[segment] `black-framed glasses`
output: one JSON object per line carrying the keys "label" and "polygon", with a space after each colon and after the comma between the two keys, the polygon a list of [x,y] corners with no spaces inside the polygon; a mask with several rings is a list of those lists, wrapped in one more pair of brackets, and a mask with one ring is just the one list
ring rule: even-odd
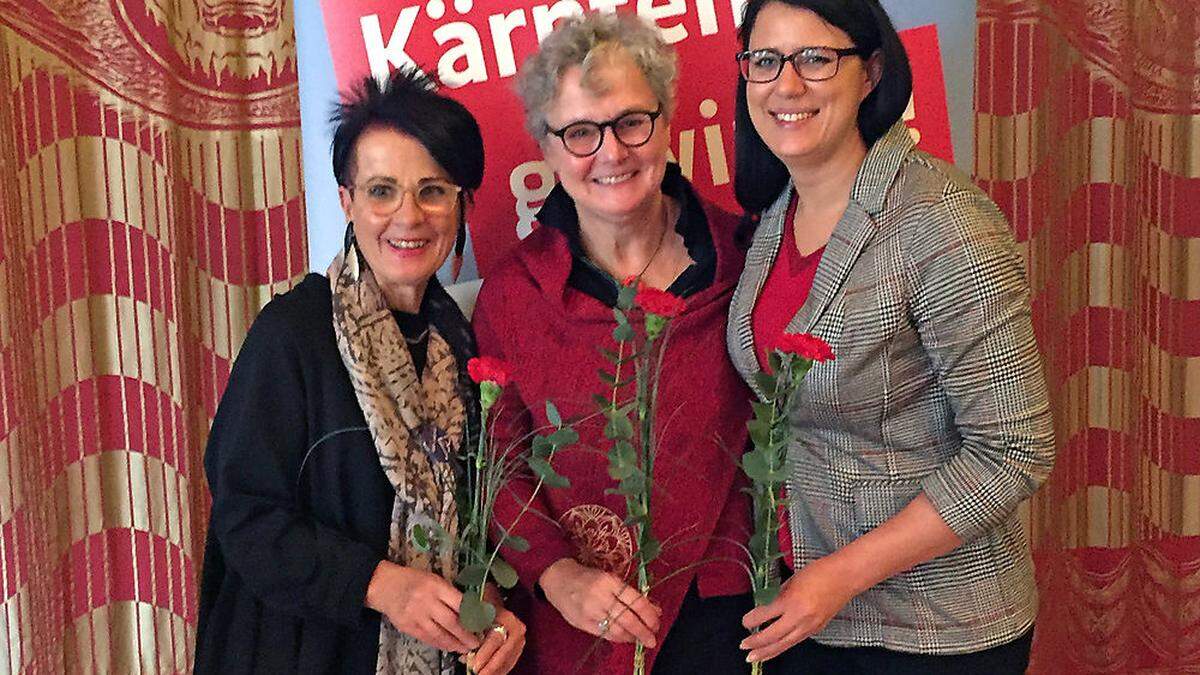
{"label": "black-framed glasses", "polygon": [[403,187],[391,179],[375,179],[352,186],[352,190],[360,191],[372,212],[378,216],[387,216],[396,212],[400,207],[406,194],[411,193],[418,208],[430,215],[446,215],[452,212],[458,201],[462,188],[441,178],[423,179],[415,186]]}
{"label": "black-framed glasses", "polygon": [[548,128],[549,133],[559,138],[567,152],[578,157],[587,157],[596,153],[603,144],[606,128],[611,129],[617,140],[625,146],[633,148],[645,145],[653,135],[656,121],[663,113],[661,106],[653,111],[631,111],[611,120],[600,122],[587,120],[575,122],[558,129]]}
{"label": "black-framed glasses", "polygon": [[835,77],[838,71],[841,59],[848,56],[866,56],[866,51],[859,47],[837,48],[822,46],[810,46],[801,48],[789,54],[785,55],[774,49],[763,49],[743,51],[736,55],[741,75],[749,83],[764,83],[776,80],[780,75],[785,64],[790,62],[798,75],[806,81],[823,81]]}

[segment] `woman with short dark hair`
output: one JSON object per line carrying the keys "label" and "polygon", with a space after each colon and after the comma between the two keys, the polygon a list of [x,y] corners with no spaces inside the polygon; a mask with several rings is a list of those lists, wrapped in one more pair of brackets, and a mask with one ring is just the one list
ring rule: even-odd
{"label": "woman with short dark hair", "polygon": [[452,551],[422,552],[410,542],[413,525],[435,523],[451,533],[458,532],[459,455],[467,437],[478,433],[478,394],[465,369],[476,348],[467,321],[434,275],[465,234],[464,208],[483,175],[482,141],[476,121],[462,105],[437,93],[431,80],[413,70],[398,70],[383,84],[367,77],[336,109],[332,162],[347,223],[345,245],[325,275],[312,274],[262,309],[241,348],[214,420],[204,462],[213,500],[201,587],[195,671],[199,673],[381,673],[447,675],[458,666],[452,652],[465,653],[479,675],[506,674],[523,649],[524,625],[501,607],[495,625],[483,639],[468,632],[457,619],[461,594],[452,584],[458,564]]}
{"label": "woman with short dark hair", "polygon": [[1053,427],[1030,317],[1029,295],[1022,262],[1002,213],[962,172],[917,150],[901,118],[911,95],[912,74],[898,35],[878,0],[750,0],[742,23],[737,96],[737,196],[755,227],[753,242],[731,309],[727,338],[732,359],[749,383],[766,364],[766,352],[786,333],[813,333],[830,344],[837,358],[815,365],[803,381],[790,416],[788,515],[782,549],[790,554],[785,585],[778,599],[745,615],[746,627],[763,629],[742,643],[752,661],[779,658],[770,667],[778,673],[1021,673],[1026,668],[1037,601],[1029,544],[1016,508],[1046,479],[1054,458]]}

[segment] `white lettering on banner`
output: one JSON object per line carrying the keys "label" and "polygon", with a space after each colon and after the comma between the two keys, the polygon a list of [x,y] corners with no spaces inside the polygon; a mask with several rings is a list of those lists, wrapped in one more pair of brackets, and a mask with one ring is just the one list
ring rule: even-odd
{"label": "white lettering on banner", "polygon": [[[454,39],[458,43],[445,51],[438,62],[438,74],[441,81],[451,88],[461,87],[467,84],[487,81],[487,72],[478,32],[467,22],[453,22],[439,27],[433,31],[433,37],[441,47]],[[461,71],[454,66],[460,60],[466,60],[466,65]]]}
{"label": "white lettering on banner", "polygon": [[[670,27],[665,27],[658,23],[663,19],[680,16],[686,13],[687,7],[684,0],[668,0],[667,4],[655,7],[655,0],[638,0],[637,11],[639,16],[657,25],[663,39],[670,44],[674,44],[688,37],[688,30],[680,23]],[[711,0],[700,0],[701,3],[707,2],[711,4]]]}
{"label": "white lettering on banner", "polygon": [[[500,78],[512,77],[517,71],[512,35],[519,29],[528,27],[531,18],[539,45],[560,19],[584,13],[585,9],[581,0],[557,0],[534,6],[528,11],[520,9],[488,15],[486,23]],[[438,59],[438,74],[448,86],[455,88],[468,84],[487,82],[490,76],[483,51],[484,38],[473,25],[464,21],[455,21],[435,27],[431,33],[439,46],[444,48]],[[406,50],[420,16],[421,4],[402,8],[386,40],[378,13],[362,16],[359,21],[369,67],[375,77],[386,77],[392,68],[418,65]],[[639,16],[656,24],[667,43],[676,44],[697,33],[690,31],[681,19],[670,25],[659,23],[688,16],[688,0],[637,0],[636,11]],[[721,30],[714,0],[693,0],[700,36],[716,35]],[[592,11],[613,12],[620,6],[628,4],[629,0],[587,0],[587,8]],[[424,14],[432,21],[442,21],[447,9],[444,0],[427,0]],[[740,26],[746,0],[729,0],[734,28]],[[461,15],[468,15],[474,8],[473,0],[454,0],[453,7]]]}
{"label": "white lettering on banner", "polygon": [[[516,200],[516,209],[518,220],[515,231],[518,239],[523,239],[532,232],[532,224],[536,215],[535,204],[540,205],[547,197],[555,185],[555,175],[546,162],[539,160],[526,162],[517,166],[510,175],[510,188]],[[528,181],[531,177],[538,180],[536,186],[529,186]]]}
{"label": "white lettering on banner", "polygon": [[416,66],[415,61],[404,51],[419,13],[419,6],[402,8],[386,45],[383,41],[382,30],[378,15],[363,16],[360,21],[370,71],[379,80],[387,77],[392,67],[398,68],[405,65]]}
{"label": "white lettering on banner", "polygon": [[[909,124],[916,119],[915,100],[915,94],[911,95],[907,106],[902,116],[902,120],[907,124]],[[920,131],[916,127],[909,126],[909,133],[914,143],[919,144],[922,136]]]}
{"label": "white lettering on banner", "polygon": [[[525,162],[514,168],[509,177],[510,189],[516,201],[517,222],[514,231],[518,239],[523,239],[531,232],[536,212],[555,185],[555,177],[547,162],[539,160]],[[706,126],[703,130],[712,186],[718,186],[730,183],[730,171],[725,150],[723,131],[719,123]],[[678,158],[674,151],[668,150],[668,159],[679,163],[682,174],[689,179],[693,178],[695,151],[695,130],[688,129],[679,131],[677,140]],[[699,106],[700,115],[706,119],[713,119],[718,113],[718,105],[713,99],[704,99]],[[530,186],[529,180],[534,178],[537,184]]]}
{"label": "white lettering on banner", "polygon": [[516,73],[516,66],[511,37],[514,28],[526,26],[526,18],[524,12],[518,10],[505,15],[495,15],[489,16],[489,29],[492,35],[493,45],[498,66],[498,72],[501,78],[512,76]]}

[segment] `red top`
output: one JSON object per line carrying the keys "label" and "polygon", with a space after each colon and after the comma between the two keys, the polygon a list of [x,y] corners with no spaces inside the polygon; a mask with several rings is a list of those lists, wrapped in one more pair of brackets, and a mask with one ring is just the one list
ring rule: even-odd
{"label": "red top", "polygon": [[[784,333],[787,326],[802,307],[808,296],[825,247],[804,256],[798,252],[793,223],[797,202],[794,195],[786,215],[783,236],[779,251],[752,312],[752,327],[755,344],[755,352],[761,368],[767,369],[767,353]],[[780,508],[782,526],[779,531],[779,540],[784,559],[789,568],[794,568],[790,531],[788,526],[786,509]]]}
{"label": "red top", "polygon": [[[532,590],[544,569],[562,557],[571,557],[629,579],[634,542],[625,523],[625,497],[605,492],[616,485],[608,473],[604,439],[592,395],[606,390],[596,371],[608,365],[599,350],[612,347],[613,309],[566,283],[573,263],[566,236],[554,227],[538,227],[483,283],[473,320],[480,354],[502,358],[514,366],[514,377],[498,405],[492,426],[498,442],[507,442],[546,427],[545,400],[554,401],[564,419],[590,418],[576,426],[582,438],[579,446],[560,451],[554,459],[555,468],[572,482],[569,489],[542,488],[529,513],[512,530],[532,544],[527,552],[504,551],[526,590]],[[713,284],[687,298],[684,313],[672,321],[660,382],[657,422],[660,440],[654,471],[653,515],[655,536],[663,545],[662,555],[651,563],[651,574],[656,581],[678,573],[653,587],[649,595],[663,610],[660,641],[671,627],[693,578],[702,597],[749,592],[748,574],[740,564],[746,556],[736,543],[746,544],[750,527],[750,504],[737,460],[746,444],[751,393],[728,359],[724,330],[729,304],[745,258],[732,243],[738,219],[706,205],[717,261]],[[549,603],[539,597],[524,597],[530,608],[520,612],[529,628],[520,673],[626,672],[632,660],[632,646],[604,642],[569,625]],[[500,525],[511,524],[534,485],[525,473],[510,480],[511,500],[501,495],[494,508]],[[647,651],[648,670],[657,651]]]}

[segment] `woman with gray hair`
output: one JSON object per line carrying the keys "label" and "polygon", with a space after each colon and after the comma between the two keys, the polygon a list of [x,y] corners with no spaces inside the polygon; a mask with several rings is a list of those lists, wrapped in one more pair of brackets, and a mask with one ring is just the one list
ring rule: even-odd
{"label": "woman with gray hair", "polygon": [[657,583],[643,596],[632,581],[635,536],[626,521],[625,501],[607,471],[602,423],[580,423],[581,443],[556,455],[554,468],[570,479],[570,488],[535,491],[533,477],[521,474],[510,481],[510,495],[495,505],[498,526],[508,527],[529,500],[538,517],[527,517],[509,531],[529,541],[528,551],[505,554],[520,576],[526,607],[518,612],[529,626],[523,673],[629,672],[635,641],[647,646],[646,661],[652,673],[741,672],[748,667],[736,646],[745,635],[739,617],[752,606],[740,545],[747,541],[750,511],[735,461],[745,443],[750,394],[728,360],[723,340],[725,316],[744,258],[733,242],[738,219],[699,199],[677,165],[668,162],[669,124],[675,101],[676,58],[654,28],[629,15],[593,14],[564,21],[525,64],[518,86],[527,111],[527,126],[560,181],[538,214],[539,226],[489,275],[480,293],[474,321],[481,355],[500,357],[513,365],[515,386],[506,388],[494,426],[503,443],[548,424],[542,401],[555,401],[564,418],[583,418],[596,409],[592,397],[609,389],[593,373],[607,365],[599,349],[611,343],[619,281],[634,277],[641,286],[663,289],[684,299],[687,307],[673,320],[659,383],[651,531],[664,547],[649,569]]}

